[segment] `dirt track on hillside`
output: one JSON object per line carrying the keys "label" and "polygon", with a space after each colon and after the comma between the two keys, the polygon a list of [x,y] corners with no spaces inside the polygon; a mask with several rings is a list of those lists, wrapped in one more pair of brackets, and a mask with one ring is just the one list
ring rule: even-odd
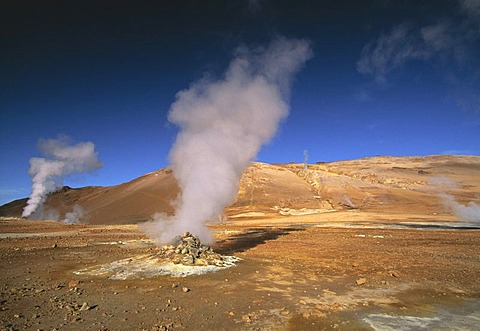
{"label": "dirt track on hillside", "polygon": [[[217,239],[216,250],[223,254],[234,255],[242,259],[235,267],[208,274],[185,277],[157,276],[137,279],[115,280],[99,275],[76,274],[75,272],[123,259],[154,253],[158,251],[134,225],[120,226],[64,225],[59,223],[42,221],[4,220],[0,224],[0,284],[1,288],[0,323],[1,330],[76,330],[80,329],[103,330],[317,330],[325,329],[368,330],[384,316],[412,316],[429,327],[456,324],[455,317],[467,322],[466,329],[472,329],[480,299],[480,258],[478,254],[480,235],[479,230],[417,229],[322,227],[300,224],[296,221],[272,228],[265,220],[250,224],[232,222],[213,228]],[[398,318],[396,323],[410,323]]]}

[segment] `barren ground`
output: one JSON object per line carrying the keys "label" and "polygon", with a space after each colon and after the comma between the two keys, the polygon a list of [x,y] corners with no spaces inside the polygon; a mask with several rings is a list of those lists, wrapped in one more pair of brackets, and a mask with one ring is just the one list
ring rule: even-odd
{"label": "barren ground", "polygon": [[[294,164],[274,165],[254,163],[244,172],[235,203],[224,211],[229,220],[225,224],[210,226],[215,235],[217,252],[241,258],[235,267],[201,275],[174,277],[144,271],[160,266],[155,255],[160,250],[138,230],[136,223],[148,219],[157,211],[172,212],[171,201],[179,191],[170,169],[162,169],[126,183],[110,187],[65,188],[49,196],[45,207],[57,209],[61,215],[79,203],[88,215],[87,224],[68,225],[52,221],[27,221],[19,218],[27,199],[17,200],[0,207],[0,283],[0,330],[7,330],[355,330],[477,330],[480,323],[480,225],[478,221],[459,221],[458,210],[465,210],[468,203],[479,204],[480,157],[439,155],[426,157],[379,157],[311,165]],[[120,266],[120,277],[110,274],[112,265]],[[447,205],[438,194],[447,195],[451,201]]]}
{"label": "barren ground", "polygon": [[65,225],[57,222],[4,219],[0,222],[0,330],[307,330],[371,330],[372,326],[385,330],[394,325],[396,330],[403,325],[413,330],[425,326],[430,329],[460,329],[473,330],[479,325],[480,289],[480,231],[472,229],[452,230],[448,222],[436,223],[433,217],[418,220],[410,215],[406,216],[345,211],[312,215],[284,217],[280,219],[264,218],[244,218],[213,227],[217,241],[215,249],[223,254],[234,255],[243,259],[235,267],[208,274],[184,277],[158,276],[117,280],[100,275],[77,275],[79,270],[145,254],[154,254],[157,250],[134,225]]}

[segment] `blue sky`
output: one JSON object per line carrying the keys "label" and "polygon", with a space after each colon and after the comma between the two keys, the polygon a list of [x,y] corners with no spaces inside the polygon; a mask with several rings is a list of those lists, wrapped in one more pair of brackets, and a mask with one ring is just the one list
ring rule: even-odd
{"label": "blue sky", "polygon": [[40,155],[36,145],[39,138],[54,138],[61,134],[69,135],[74,142],[90,141],[94,143],[104,167],[94,173],[65,179],[65,184],[75,187],[90,185],[116,185],[168,165],[168,154],[178,129],[167,121],[167,115],[177,93],[205,75],[212,77],[221,76],[239,45],[263,45],[278,35],[311,40],[314,56],[295,78],[291,95],[289,117],[282,122],[275,137],[259,153],[257,160],[267,162],[303,162],[304,150],[308,150],[309,162],[344,160],[379,155],[480,154],[480,2],[476,0],[433,1],[239,1],[208,1],[31,1],[3,2],[0,6],[0,123],[1,127],[0,204],[29,195],[31,182],[27,173],[29,157]]}

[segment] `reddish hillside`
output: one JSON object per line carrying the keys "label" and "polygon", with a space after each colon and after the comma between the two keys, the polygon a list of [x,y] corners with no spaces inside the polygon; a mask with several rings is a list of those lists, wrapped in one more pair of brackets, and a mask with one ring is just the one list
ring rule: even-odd
{"label": "reddish hillside", "polygon": [[[270,214],[283,215],[293,215],[317,213],[336,210],[355,209],[362,211],[383,211],[418,214],[449,213],[448,207],[443,206],[437,194],[442,192],[450,194],[461,203],[479,202],[480,174],[480,157],[439,155],[426,157],[375,157],[356,160],[314,164],[305,169],[303,164],[285,164],[273,165],[261,163],[253,163],[244,173],[237,198],[234,204],[225,211],[228,216],[254,215],[258,216]],[[46,204],[47,208],[54,208],[62,215],[71,210],[74,204],[80,204],[89,216],[82,221],[94,224],[115,224],[132,223],[148,219],[156,212],[172,213],[173,209],[171,205],[179,191],[170,169],[166,168],[148,174],[126,183],[110,187],[65,188],[49,196]],[[20,216],[27,199],[20,199],[0,207],[0,216]]]}

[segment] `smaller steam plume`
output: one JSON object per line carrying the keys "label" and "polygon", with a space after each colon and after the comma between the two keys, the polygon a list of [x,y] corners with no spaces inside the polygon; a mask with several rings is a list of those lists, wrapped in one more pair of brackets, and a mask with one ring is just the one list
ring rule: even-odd
{"label": "smaller steam plume", "polygon": [[457,202],[453,196],[445,193],[440,193],[439,196],[443,203],[446,207],[452,210],[452,211],[461,221],[469,223],[480,223],[480,205],[478,205],[474,202],[470,202],[465,205]]}
{"label": "smaller steam plume", "polygon": [[308,150],[305,149],[303,152],[304,160],[304,169],[302,170],[307,171],[308,169],[308,156],[309,158]]}
{"label": "smaller steam plume", "polygon": [[[32,190],[27,202],[27,206],[23,209],[22,217],[32,217],[34,213],[41,211],[46,198],[48,194],[53,192],[63,186],[63,179],[72,174],[80,174],[98,169],[102,166],[95,151],[95,145],[91,142],[81,142],[75,145],[70,145],[70,139],[66,136],[60,136],[56,139],[40,139],[38,146],[44,157],[32,157],[30,160],[30,167],[28,172],[32,179]],[[84,215],[79,213],[77,209],[76,215]],[[73,216],[72,219],[79,219]]]}
{"label": "smaller steam plume", "polygon": [[349,207],[353,208],[357,208],[356,206],[347,195],[343,194],[345,195],[342,195],[342,199],[346,202]]}
{"label": "smaller steam plume", "polygon": [[155,215],[153,222],[142,225],[144,229],[158,244],[168,243],[177,235],[187,231],[194,233],[204,242],[211,242],[212,238],[205,222],[217,220],[225,208],[234,201],[243,171],[256,156],[261,146],[273,137],[281,120],[288,116],[290,87],[294,76],[312,55],[309,42],[304,40],[290,39],[279,37],[265,47],[250,48],[242,47],[237,50],[236,56],[231,62],[224,76],[219,80],[203,79],[194,83],[189,88],[178,93],[169,113],[169,121],[179,126],[181,130],[171,151],[169,157],[174,175],[181,189],[181,193],[175,202],[175,215],[171,216],[160,214]]}
{"label": "smaller steam plume", "polygon": [[72,224],[81,222],[79,221],[86,216],[86,214],[84,210],[80,205],[76,204],[75,204],[71,212],[67,212],[64,220],[62,220],[63,223]]}
{"label": "smaller steam plume", "polygon": [[452,211],[459,220],[468,223],[480,223],[480,205],[479,205],[472,201],[465,205],[457,202],[454,196],[445,192],[448,189],[453,189],[458,188],[458,184],[452,180],[446,177],[438,176],[440,177],[435,177],[429,178],[429,183],[433,184],[440,193],[437,194],[441,201],[444,206]]}

